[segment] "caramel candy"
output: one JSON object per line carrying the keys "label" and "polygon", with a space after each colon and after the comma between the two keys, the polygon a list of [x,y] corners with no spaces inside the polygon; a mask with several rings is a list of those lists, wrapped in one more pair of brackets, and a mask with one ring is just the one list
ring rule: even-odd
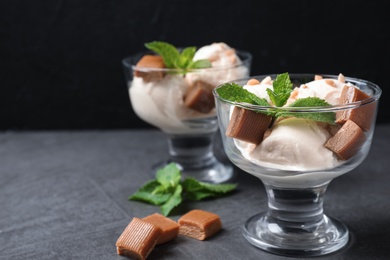
{"label": "caramel candy", "polygon": [[150,253],[155,246],[158,240],[162,233],[162,230],[158,227],[152,224],[135,217],[131,221],[116,242],[117,254],[132,257],[136,259],[144,260]]}
{"label": "caramel candy", "polygon": [[366,136],[361,128],[351,120],[347,120],[345,124],[338,130],[336,134],[327,141],[324,146],[335,153],[341,160],[347,160],[354,156],[359,151],[366,140]]}
{"label": "caramel candy", "polygon": [[325,83],[330,86],[332,87],[336,87],[336,85],[333,79],[325,79]]}
{"label": "caramel candy", "polygon": [[268,128],[273,118],[262,113],[258,113],[250,110],[238,107],[234,107],[234,109],[226,131],[226,136],[235,138],[237,139],[255,144],[259,144],[263,139],[264,133]]}
{"label": "caramel candy", "polygon": [[251,86],[260,84],[260,83],[257,79],[251,78],[253,79],[249,79],[246,84]]}
{"label": "caramel candy", "polygon": [[[354,109],[343,110],[336,113],[336,123],[340,124],[344,124],[348,120],[352,120],[361,127],[364,131],[368,131],[370,129],[375,113],[376,108],[375,103],[371,103],[359,107]],[[345,85],[342,90],[340,98],[340,104],[347,104],[352,102],[359,101],[369,98],[370,96],[357,88],[350,86]]]}
{"label": "caramel candy", "polygon": [[170,241],[174,239],[178,236],[179,230],[179,224],[173,220],[162,215],[158,213],[154,213],[154,214],[142,218],[143,221],[150,223],[158,227],[162,230],[162,233],[158,240],[156,245],[159,245]]}
{"label": "caramel candy", "polygon": [[161,56],[153,55],[144,55],[138,62],[134,71],[134,75],[137,77],[142,77],[146,82],[155,81],[161,80],[165,75],[164,71],[160,70],[152,70],[148,71],[147,69],[145,72],[144,68],[150,68],[161,69],[165,68],[165,65],[162,57]]}
{"label": "caramel candy", "polygon": [[184,100],[184,104],[188,107],[192,109],[196,110],[202,113],[207,113],[209,112],[215,107],[215,103],[213,93],[212,95],[213,86],[205,82],[201,81],[197,80],[199,81],[196,81],[188,92]]}
{"label": "caramel candy", "polygon": [[204,240],[209,237],[213,235],[217,232],[222,228],[222,224],[219,216],[216,214],[202,210],[195,209],[190,211],[181,217],[178,222],[180,226],[179,230],[179,234],[196,239],[200,240]]}

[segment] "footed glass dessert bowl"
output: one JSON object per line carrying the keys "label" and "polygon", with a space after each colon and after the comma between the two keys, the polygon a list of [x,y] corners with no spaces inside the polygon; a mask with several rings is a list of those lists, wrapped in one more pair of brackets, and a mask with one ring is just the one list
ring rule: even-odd
{"label": "footed glass dessert bowl", "polygon": [[[187,48],[181,51],[168,44],[159,42],[153,42],[148,45],[151,51],[142,52],[123,59],[122,63],[124,68],[131,105],[137,116],[146,122],[164,132],[168,142],[168,155],[162,161],[155,163],[152,169],[154,175],[156,170],[172,162],[176,163],[180,169],[183,177],[192,177],[204,182],[221,183],[230,180],[234,174],[232,164],[218,160],[214,153],[214,141],[219,128],[217,120],[214,97],[212,91],[215,87],[224,82],[249,76],[252,58],[251,53],[241,50],[236,50],[223,43],[215,43],[203,47],[196,51]],[[166,55],[173,52],[180,58],[174,60]],[[180,63],[184,66],[172,68],[173,64]],[[210,63],[208,67],[201,68],[206,63]],[[169,51],[164,51],[164,47],[168,47]],[[188,55],[192,51],[194,55]],[[187,61],[182,61],[189,57]]]}
{"label": "footed glass dessert bowl", "polygon": [[259,178],[264,185],[268,198],[268,209],[251,217],[243,225],[243,236],[253,245],[263,250],[279,255],[303,257],[326,255],[342,248],[349,242],[349,234],[347,226],[338,220],[323,213],[324,195],[329,184],[333,179],[354,169],[365,159],[370,149],[374,131],[378,103],[382,90],[375,84],[364,80],[336,75],[292,74],[284,73],[277,75],[264,75],[225,83],[214,89],[218,118],[224,149],[229,159],[242,170]]}

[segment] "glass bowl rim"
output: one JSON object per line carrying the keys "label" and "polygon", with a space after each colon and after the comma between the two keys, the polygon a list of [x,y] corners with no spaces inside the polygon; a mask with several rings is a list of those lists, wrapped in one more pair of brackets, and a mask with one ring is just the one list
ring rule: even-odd
{"label": "glass bowl rim", "polygon": [[248,63],[248,67],[254,56],[248,51],[240,49],[234,49],[236,53],[240,58],[241,62],[237,63],[227,66],[220,66],[208,68],[194,69],[183,69],[161,68],[139,67],[135,66],[136,62],[133,61],[138,61],[143,55],[147,54],[156,55],[153,51],[144,51],[136,53],[133,55],[125,57],[122,61],[123,66],[134,71],[151,72],[163,72],[175,74],[194,72],[198,72],[208,71],[206,72],[215,71],[238,68]]}
{"label": "glass bowl rim", "polygon": [[[213,89],[213,94],[216,99],[224,103],[236,106],[255,111],[259,111],[280,110],[286,112],[302,113],[313,112],[335,112],[347,109],[353,109],[365,105],[369,104],[376,101],[380,98],[382,91],[380,87],[376,84],[367,80],[365,80],[353,77],[348,77],[344,76],[346,83],[350,82],[355,85],[359,82],[368,85],[373,92],[373,95],[366,99],[345,104],[327,106],[305,107],[289,107],[263,106],[255,105],[247,103],[231,101],[223,98],[218,95],[217,90],[219,88],[223,85],[227,83],[235,83],[243,81],[247,82],[250,79],[256,79],[260,80],[265,78],[269,76],[274,80],[278,74],[264,74],[262,75],[254,75],[249,77],[238,79],[233,80],[219,85]],[[333,79],[337,79],[339,75],[327,74],[303,73],[289,73],[290,79],[300,77],[310,77],[314,80],[314,75],[321,75],[324,79],[329,78]]]}

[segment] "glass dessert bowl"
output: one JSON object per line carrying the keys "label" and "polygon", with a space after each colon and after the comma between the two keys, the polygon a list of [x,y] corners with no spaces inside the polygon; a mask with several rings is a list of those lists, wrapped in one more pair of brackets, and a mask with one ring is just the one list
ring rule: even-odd
{"label": "glass dessert bowl", "polygon": [[[136,115],[146,122],[164,132],[168,141],[168,150],[169,154],[165,160],[157,163],[153,166],[153,172],[171,162],[175,162],[181,170],[183,177],[192,177],[204,182],[221,183],[229,180],[234,176],[232,164],[218,160],[214,153],[214,140],[219,128],[217,120],[214,97],[212,91],[215,87],[224,82],[249,76],[252,58],[249,52],[241,50],[236,50],[223,43],[213,43],[197,50],[191,61],[209,61],[210,67],[203,68],[167,68],[168,61],[164,56],[149,51],[140,53],[123,59],[122,63],[124,68],[131,104]],[[184,49],[181,53],[187,53]]]}
{"label": "glass dessert bowl", "polygon": [[244,224],[243,233],[248,242],[261,249],[276,254],[290,256],[317,256],[332,253],[344,247],[349,240],[348,228],[341,221],[323,214],[323,197],[331,180],[356,168],[366,157],[370,149],[375,125],[378,102],[381,94],[381,89],[375,84],[364,80],[337,75],[287,74],[258,76],[226,83],[219,86],[213,91],[216,101],[217,112],[224,149],[229,159],[242,170],[259,178],[264,185],[268,199],[268,207],[266,211],[250,217]]}

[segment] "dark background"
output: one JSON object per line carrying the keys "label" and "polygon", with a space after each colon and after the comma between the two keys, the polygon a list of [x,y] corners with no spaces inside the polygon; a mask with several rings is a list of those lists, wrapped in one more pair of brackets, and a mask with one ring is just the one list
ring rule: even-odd
{"label": "dark background", "polygon": [[166,1],[160,0],[33,0],[0,0],[0,130],[94,129],[135,128],[151,127],[133,113],[128,96],[121,62],[122,58],[145,49],[143,43],[156,40],[166,41],[178,46],[201,46],[220,41],[238,49],[245,49],[253,54],[252,75],[289,72],[298,73],[343,74],[347,76],[362,78],[378,84],[383,89],[377,123],[390,123],[390,117],[385,106],[390,100],[390,93],[386,89],[389,84],[389,15],[386,1],[283,1],[279,0],[257,1],[237,0],[233,1],[189,0]]}

